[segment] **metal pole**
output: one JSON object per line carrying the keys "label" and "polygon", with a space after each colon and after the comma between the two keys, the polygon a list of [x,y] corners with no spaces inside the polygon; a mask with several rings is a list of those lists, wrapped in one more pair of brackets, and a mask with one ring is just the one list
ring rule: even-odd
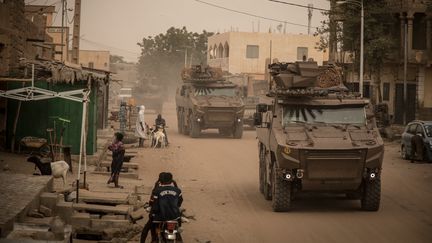
{"label": "metal pole", "polygon": [[360,61],[359,80],[359,88],[360,96],[363,97],[363,86],[364,62],[364,11],[363,0],[359,3],[361,3],[361,33],[360,40],[361,38],[360,47]]}
{"label": "metal pole", "polygon": [[64,45],[63,47],[64,41],[64,25],[65,9],[65,0],[62,0],[62,17],[61,34],[61,46],[60,44],[61,52],[61,60],[59,61],[63,62],[63,57]]}
{"label": "metal pole", "polygon": [[184,67],[187,68],[187,48],[185,48],[185,54]]}
{"label": "metal pole", "polygon": [[407,108],[407,68],[408,48],[408,36],[407,23],[405,23],[404,30],[404,68],[403,89],[403,101],[404,99],[403,106],[403,124],[405,125],[407,122],[407,116],[406,112]]}
{"label": "metal pole", "polygon": [[88,94],[86,91],[83,95],[83,100],[82,119],[81,134],[80,149],[79,162],[77,176],[77,195],[76,200],[77,204],[79,200],[79,195],[80,179],[81,167],[83,151],[83,147],[85,131],[85,121],[87,110],[86,112],[87,107],[86,105]]}

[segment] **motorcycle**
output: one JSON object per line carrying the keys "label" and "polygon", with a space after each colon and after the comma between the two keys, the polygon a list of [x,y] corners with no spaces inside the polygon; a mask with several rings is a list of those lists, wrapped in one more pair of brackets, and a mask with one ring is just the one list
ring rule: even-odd
{"label": "motorcycle", "polygon": [[170,243],[183,242],[181,237],[179,228],[179,224],[177,220],[171,220],[169,221],[153,221],[153,223],[157,225],[156,229],[156,233],[158,238],[158,242],[161,243]]}

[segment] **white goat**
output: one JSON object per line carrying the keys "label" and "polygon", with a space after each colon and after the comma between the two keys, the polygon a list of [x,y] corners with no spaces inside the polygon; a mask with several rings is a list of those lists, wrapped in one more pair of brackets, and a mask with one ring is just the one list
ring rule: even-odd
{"label": "white goat", "polygon": [[64,186],[66,183],[67,177],[67,173],[69,169],[69,165],[64,161],[57,161],[49,163],[42,163],[40,159],[36,156],[32,156],[27,159],[28,162],[32,162],[33,163],[37,166],[40,171],[42,175],[51,175],[55,178],[59,178],[62,177]]}
{"label": "white goat", "polygon": [[152,148],[156,148],[160,142],[161,145],[161,148],[165,148],[166,144],[166,137],[162,130],[158,130],[158,131],[153,133],[153,135],[154,147]]}

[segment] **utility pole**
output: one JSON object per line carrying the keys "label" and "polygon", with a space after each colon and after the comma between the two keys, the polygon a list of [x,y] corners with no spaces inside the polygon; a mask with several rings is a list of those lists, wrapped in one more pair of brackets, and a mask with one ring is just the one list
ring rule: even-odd
{"label": "utility pole", "polygon": [[80,32],[80,25],[81,5],[81,0],[75,0],[74,17],[73,40],[72,38],[72,63],[79,64],[79,52]]}
{"label": "utility pole", "polygon": [[311,33],[311,22],[312,18],[313,4],[308,4],[308,35],[312,34]]}
{"label": "utility pole", "polygon": [[63,62],[64,48],[64,25],[65,9],[66,7],[65,0],[62,0],[62,16],[61,33],[61,46],[60,44],[61,50],[61,57],[60,61]]}
{"label": "utility pole", "polygon": [[408,27],[407,23],[405,23],[404,28],[404,65],[403,72],[404,70],[403,81],[403,101],[404,99],[403,106],[403,124],[405,125],[407,122],[407,108],[408,110],[407,103],[407,73],[408,53]]}

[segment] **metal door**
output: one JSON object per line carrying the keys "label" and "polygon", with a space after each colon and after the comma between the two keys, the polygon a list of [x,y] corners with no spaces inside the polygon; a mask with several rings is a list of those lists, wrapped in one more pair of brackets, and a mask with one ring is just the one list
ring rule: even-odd
{"label": "metal door", "polygon": [[394,119],[394,123],[399,124],[403,124],[403,119],[404,109],[406,112],[406,123],[411,122],[409,121],[415,120],[416,102],[416,91],[417,85],[415,84],[408,84],[407,87],[407,104],[405,108],[404,105],[404,99],[403,101],[404,93],[404,85],[402,84],[396,84],[395,95],[395,103],[394,101],[395,108]]}

